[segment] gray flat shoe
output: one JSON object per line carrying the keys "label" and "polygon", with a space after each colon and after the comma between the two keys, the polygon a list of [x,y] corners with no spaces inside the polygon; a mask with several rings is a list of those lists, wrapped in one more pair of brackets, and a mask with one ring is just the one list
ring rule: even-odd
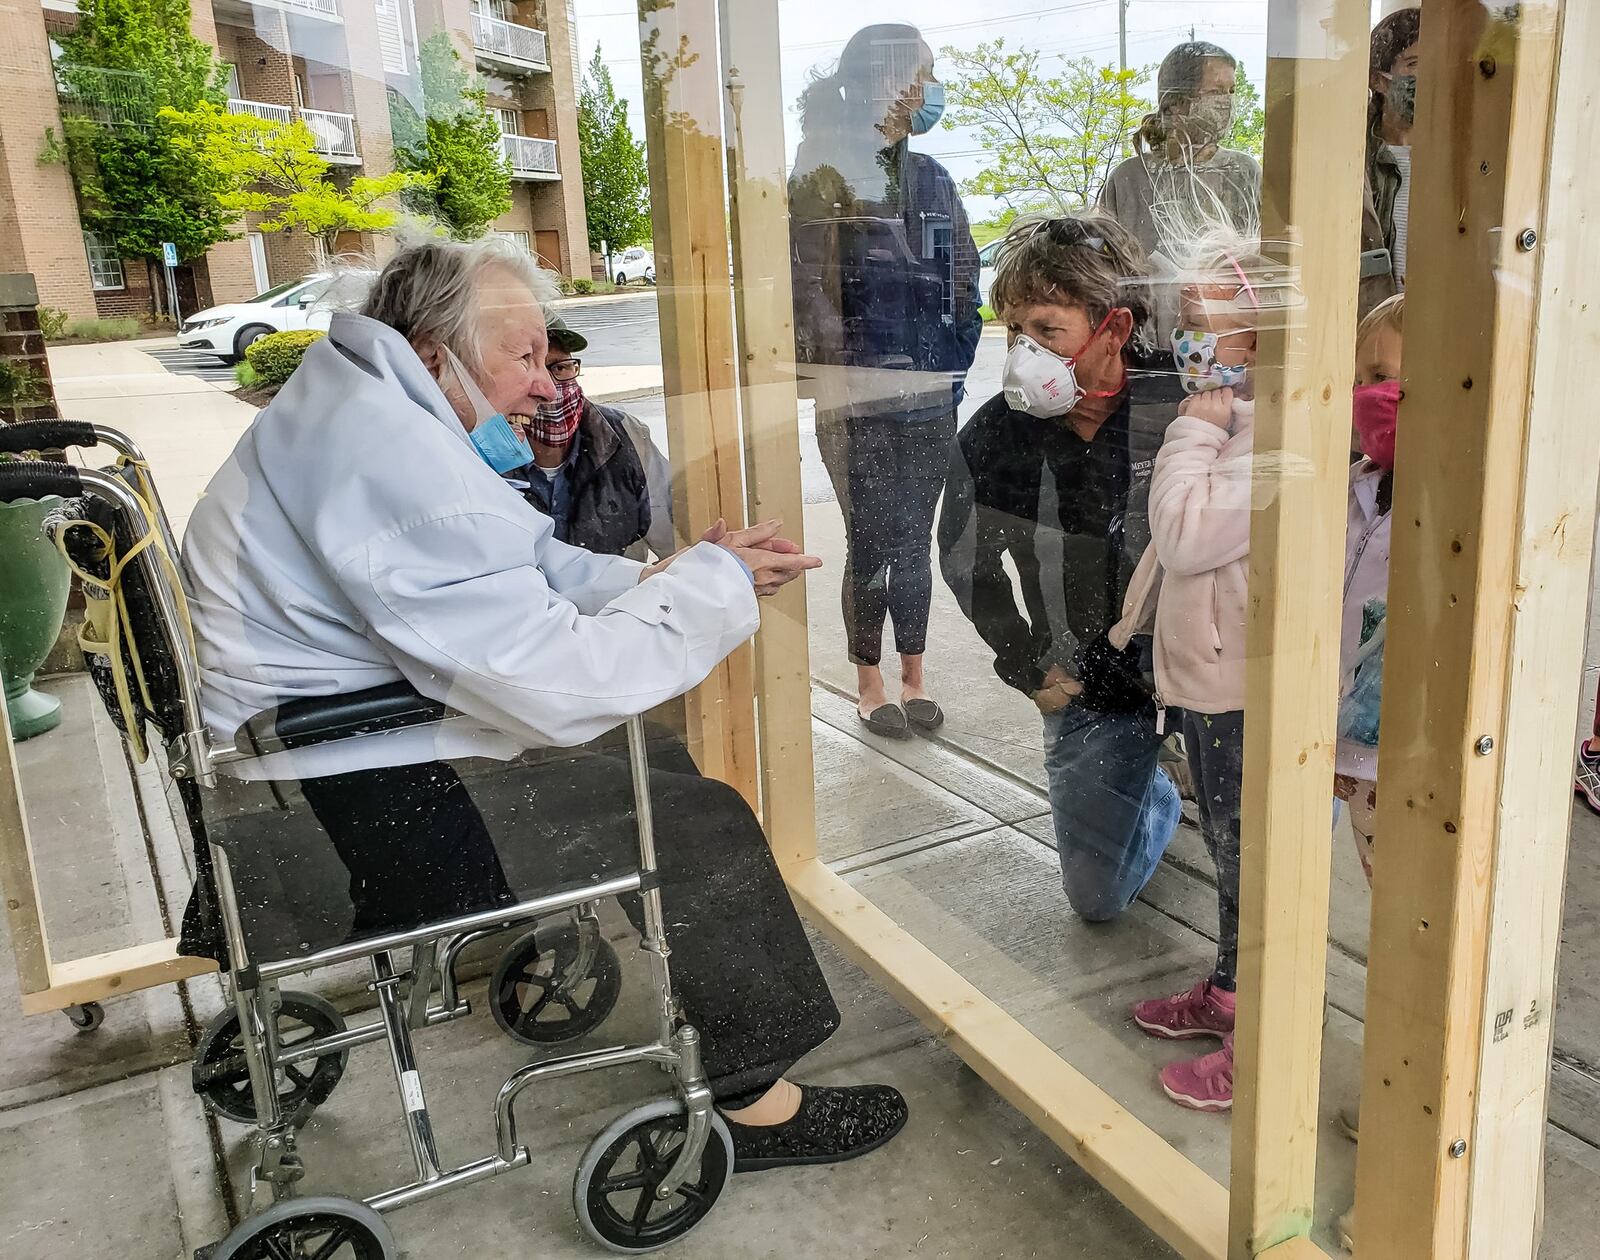
{"label": "gray flat shoe", "polygon": [[905,738],[909,733],[906,714],[898,705],[890,703],[878,707],[868,715],[861,715],[858,709],[858,717],[873,733],[890,738]]}
{"label": "gray flat shoe", "polygon": [[912,699],[904,702],[904,709],[909,722],[914,726],[928,732],[938,729],[944,722],[945,718],[941,708],[936,702],[926,699]]}

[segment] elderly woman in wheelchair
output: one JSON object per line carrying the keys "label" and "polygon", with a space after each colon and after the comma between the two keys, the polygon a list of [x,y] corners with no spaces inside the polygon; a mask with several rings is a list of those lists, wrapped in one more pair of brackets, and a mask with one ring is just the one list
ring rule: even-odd
{"label": "elderly woman in wheelchair", "polygon": [[[498,473],[528,458],[508,420],[552,399],[542,307],[556,289],[521,250],[491,237],[471,245],[433,242],[401,250],[382,270],[360,315],[342,315],[240,441],[191,515],[178,578],[162,544],[166,524],[142,466],[136,479],[41,464],[0,464],[0,494],[80,492],[101,522],[91,546],[67,519],[57,539],[114,612],[90,656],[136,681],[106,687],[135,743],[145,720],[158,729],[194,834],[197,883],[184,923],[184,949],[217,957],[229,971],[235,1009],[209,1029],[196,1057],[196,1086],[215,1110],[258,1127],[254,1185],[273,1202],[210,1250],[213,1258],[393,1254],[381,1212],[529,1162],[513,1109],[527,1086],[590,1069],[653,1062],[673,1075],[674,1095],[625,1113],[592,1142],[575,1177],[574,1208],[589,1234],[615,1251],[644,1252],[678,1239],[707,1215],[731,1173],[850,1159],[887,1143],[906,1121],[905,1101],[889,1086],[798,1087],[786,1073],[839,1027],[838,1011],[753,814],[732,789],[701,777],[677,741],[645,729],[637,715],[692,688],[758,627],[757,600],[818,564],[768,526],[709,530],[702,542],[651,566],[567,547]],[[492,1014],[513,1038],[546,1047],[592,1031],[617,1002],[622,966],[599,930],[599,905],[617,898],[640,935],[652,982],[653,1035],[643,1043],[536,1059],[507,1080],[494,1105],[498,1150],[460,1167],[440,1164],[410,1032],[464,1014],[454,967],[466,945],[517,928],[490,981]],[[296,1125],[332,1091],[352,1046],[387,1038],[417,1180],[364,1200],[300,1197]],[[279,991],[280,978],[355,958],[369,960],[379,1020],[353,1029],[323,1000]],[[103,429],[36,447],[114,437]]]}

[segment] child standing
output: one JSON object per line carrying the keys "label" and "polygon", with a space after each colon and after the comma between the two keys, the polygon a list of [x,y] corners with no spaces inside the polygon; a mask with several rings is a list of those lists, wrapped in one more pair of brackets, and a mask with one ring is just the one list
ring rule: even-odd
{"label": "child standing", "polygon": [[1164,1068],[1159,1076],[1165,1093],[1182,1105],[1207,1112],[1231,1109],[1238,924],[1240,783],[1243,757],[1244,657],[1252,476],[1253,406],[1251,370],[1255,362],[1259,301],[1251,276],[1270,269],[1252,242],[1230,235],[1207,238],[1190,281],[1180,291],[1180,329],[1171,336],[1175,363],[1189,393],[1157,456],[1151,491],[1152,543],[1132,581],[1120,631],[1131,634],[1155,608],[1155,670],[1160,704],[1183,710],[1183,731],[1205,842],[1216,868],[1219,908],[1219,950],[1213,973],[1182,993],[1137,1004],[1133,1018],[1147,1034],[1169,1040],[1213,1036],[1224,1039],[1221,1050]]}
{"label": "child standing", "polygon": [[1363,459],[1351,467],[1341,643],[1341,680],[1336,761],[1335,794],[1348,803],[1351,826],[1366,879],[1371,886],[1375,827],[1379,695],[1385,635],[1396,417],[1400,399],[1404,296],[1396,295],[1379,304],[1364,318],[1358,330],[1356,384],[1353,401],[1353,419]]}

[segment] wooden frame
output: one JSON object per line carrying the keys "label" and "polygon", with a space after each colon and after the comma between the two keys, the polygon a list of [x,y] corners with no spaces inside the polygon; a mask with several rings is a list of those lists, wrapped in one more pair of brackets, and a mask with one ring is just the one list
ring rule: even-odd
{"label": "wooden frame", "polygon": [[[1477,0],[1430,0],[1423,56],[1422,130],[1440,141],[1417,156],[1411,237],[1414,274],[1401,464],[1434,473],[1397,484],[1381,828],[1385,836],[1375,896],[1364,1095],[1358,1186],[1363,1260],[1532,1260],[1536,1238],[1568,796],[1570,713],[1583,645],[1600,429],[1582,389],[1585,367],[1600,359],[1600,311],[1582,288],[1600,271],[1600,174],[1593,66],[1600,65],[1600,18],[1591,6],[1556,1],[1493,12]],[[1267,340],[1256,429],[1270,500],[1255,522],[1238,1069],[1231,1195],[818,860],[810,776],[810,715],[804,591],[768,603],[757,649],[732,656],[691,705],[690,738],[703,765],[758,803],[796,902],[838,944],[1186,1260],[1317,1260],[1310,1231],[1328,874],[1327,829],[1339,562],[1354,298],[1354,241],[1367,0],[1275,6],[1268,88],[1267,233],[1301,239],[1300,275],[1318,318]],[[800,528],[776,0],[694,5],[640,0],[669,421],[682,521],[693,526],[776,514]],[[0,869],[26,1013],[44,1011],[211,971],[163,941],[65,963],[51,960],[9,735],[0,731]],[[1482,311],[1483,335],[1462,337],[1460,312]],[[738,298],[721,279],[732,250]]]}
{"label": "wooden frame", "polygon": [[[1253,582],[1238,1094],[1231,1197],[818,860],[810,792],[794,790],[796,764],[808,764],[809,694],[801,602],[767,610],[757,657],[763,815],[797,904],[852,957],[1184,1257],[1313,1260],[1323,1254],[1310,1240],[1328,889],[1327,833],[1353,333],[1355,252],[1328,244],[1356,238],[1365,79],[1366,0],[1275,7],[1269,34],[1267,230],[1305,242],[1299,261],[1305,291],[1350,295],[1318,304],[1316,321],[1278,338],[1262,357],[1283,365],[1258,402],[1258,451],[1278,451],[1269,506],[1258,516]],[[776,6],[773,2],[723,4],[718,70],[700,16],[675,70],[684,99],[699,99],[721,75],[728,135],[727,194],[736,274],[741,438],[751,515],[772,511],[789,517],[799,504],[791,355],[786,335],[792,322],[779,245],[786,240]],[[1560,485],[1547,510],[1501,519],[1520,526],[1518,571],[1538,575],[1541,610],[1561,631],[1546,631],[1516,677],[1529,688],[1521,713],[1571,697],[1593,519],[1593,470],[1571,452],[1594,450],[1592,434],[1564,436],[1561,456],[1540,457],[1540,496]],[[1475,156],[1504,167],[1512,144],[1522,143],[1520,187],[1537,211],[1544,182],[1532,172],[1549,152],[1548,115],[1532,104],[1548,79],[1554,32],[1525,33],[1545,56],[1515,59],[1500,68],[1519,87],[1515,133],[1475,133]],[[1417,1199],[1390,1193],[1389,1204],[1408,1203],[1431,1237],[1404,1240],[1367,1214],[1375,1178],[1362,1168],[1363,1256],[1399,1260],[1467,1254],[1431,1231],[1450,1214],[1416,1211]],[[1549,858],[1501,894],[1502,919],[1514,903],[1549,909],[1558,888],[1565,811],[1537,811],[1531,797],[1501,811],[1537,822]],[[1553,976],[1553,926],[1532,947],[1489,930],[1487,899],[1456,926],[1501,945],[1486,956],[1547,994]],[[1465,179],[1463,167],[1421,178],[1412,202],[1413,242],[1443,240],[1458,218],[1455,198],[1444,189]],[[1515,1117],[1477,1117],[1479,1130],[1518,1124],[1523,1136],[1542,1134],[1544,1057],[1508,1073],[1502,1065],[1498,1093],[1520,1092]],[[1456,29],[1449,47],[1433,43],[1425,60],[1426,83],[1484,31],[1484,7],[1468,0],[1433,0],[1445,17],[1429,30]],[[1395,906],[1429,881],[1393,876],[1375,908],[1375,940],[1411,930],[1409,911]],[[1528,729],[1525,757],[1543,772],[1545,788],[1568,773],[1566,735]],[[1558,152],[1592,152],[1594,127],[1574,86],[1559,111]],[[1585,202],[1573,187],[1547,207],[1570,234],[1561,275],[1583,274],[1574,237]],[[1575,334],[1581,321],[1592,358],[1595,317],[1547,279],[1540,300]],[[1526,363],[1536,306],[1496,325],[1497,346]],[[1532,1235],[1533,1210],[1510,1212],[1511,1225],[1486,1208],[1471,1218],[1486,1238]],[[1471,1062],[1481,1047],[1449,1010],[1428,1033]],[[1419,486],[1396,507],[1438,531],[1449,516]],[[1465,738],[1461,726],[1406,729],[1421,757]],[[1392,1160],[1430,1169],[1416,1125],[1398,1134]],[[1369,1037],[1395,1039],[1405,1013],[1371,1002]],[[1571,64],[1595,64],[1594,23],[1586,14]],[[695,500],[685,506],[694,520],[725,513],[728,499]],[[1411,687],[1390,685],[1386,706],[1403,708],[1417,699]],[[647,30],[660,29],[659,0],[640,0]],[[1561,510],[1566,526],[1553,553],[1548,525]],[[1531,1169],[1525,1141],[1514,1159],[1525,1181]],[[1474,1243],[1482,1257],[1522,1254]],[[721,302],[706,302],[699,324],[707,327]],[[1557,369],[1549,368],[1550,392],[1559,396]],[[1510,585],[1493,590],[1509,606]]]}
{"label": "wooden frame", "polygon": [[[1595,505],[1594,451],[1600,428],[1580,386],[1600,347],[1600,325],[1588,295],[1600,258],[1594,227],[1597,175],[1594,67],[1600,63],[1600,25],[1591,5],[1548,6],[1519,25],[1463,1],[1424,27],[1425,124],[1441,145],[1418,170],[1416,194],[1435,210],[1455,210],[1457,227],[1416,237],[1417,279],[1409,298],[1407,353],[1427,366],[1409,377],[1399,461],[1431,468],[1448,496],[1401,485],[1395,510],[1389,663],[1411,685],[1383,697],[1384,783],[1377,826],[1403,842],[1383,847],[1388,871],[1375,888],[1364,1097],[1382,1104],[1365,1109],[1357,1178],[1360,1223],[1401,1255],[1530,1260],[1537,1250],[1555,977],[1571,796],[1572,681],[1581,671]],[[1452,335],[1461,310],[1482,311],[1485,335]]]}
{"label": "wooden frame", "polygon": [[6,918],[17,969],[23,1015],[41,1014],[199,976],[218,970],[213,961],[178,955],[176,938],[140,944],[69,961],[57,961],[51,955],[5,702],[0,697],[0,890],[4,893]]}

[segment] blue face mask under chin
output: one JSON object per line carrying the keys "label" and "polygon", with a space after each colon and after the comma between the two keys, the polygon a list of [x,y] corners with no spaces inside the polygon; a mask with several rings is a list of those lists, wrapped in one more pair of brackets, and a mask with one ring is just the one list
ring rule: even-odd
{"label": "blue face mask under chin", "polygon": [[499,475],[532,463],[534,459],[532,448],[511,426],[503,413],[496,411],[471,374],[453,351],[446,347],[445,353],[454,375],[466,395],[475,417],[474,426],[468,434],[470,441],[482,460]]}
{"label": "blue face mask under chin", "polygon": [[533,451],[525,439],[518,437],[503,413],[497,413],[478,422],[469,435],[471,442],[481,458],[497,473],[502,474],[525,466],[534,460]]}
{"label": "blue face mask under chin", "polygon": [[911,134],[920,135],[929,132],[938,122],[942,116],[945,104],[945,89],[941,83],[929,81],[922,84],[923,102],[911,116]]}

